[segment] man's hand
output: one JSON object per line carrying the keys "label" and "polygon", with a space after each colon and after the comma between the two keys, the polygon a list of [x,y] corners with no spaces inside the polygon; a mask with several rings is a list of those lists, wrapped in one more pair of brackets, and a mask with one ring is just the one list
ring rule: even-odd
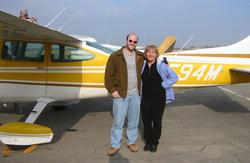
{"label": "man's hand", "polygon": [[112,94],[112,96],[116,98],[120,97],[119,93],[116,91],[115,90]]}

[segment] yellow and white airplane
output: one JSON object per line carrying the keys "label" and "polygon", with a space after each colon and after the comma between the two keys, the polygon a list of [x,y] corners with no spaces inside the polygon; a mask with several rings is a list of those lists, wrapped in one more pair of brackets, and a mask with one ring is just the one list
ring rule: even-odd
{"label": "yellow and white airplane", "polygon": [[[104,73],[107,60],[112,51],[96,43],[81,40],[54,30],[23,20],[9,14],[0,11],[0,91],[0,102],[38,102],[35,106],[25,122],[12,122],[0,126],[0,141],[8,145],[31,145],[44,143],[48,143],[52,140],[53,134],[50,128],[43,126],[33,124],[40,114],[48,104],[55,102],[69,101],[103,96],[107,96],[107,92],[104,86]],[[159,48],[159,52],[164,53],[160,57],[167,57],[170,66],[176,71],[179,76],[179,81],[173,86],[177,88],[184,88],[203,87],[241,83],[250,82],[250,36],[240,42],[233,45],[216,48],[185,51],[179,52],[170,52],[175,42],[175,37],[168,37]]]}

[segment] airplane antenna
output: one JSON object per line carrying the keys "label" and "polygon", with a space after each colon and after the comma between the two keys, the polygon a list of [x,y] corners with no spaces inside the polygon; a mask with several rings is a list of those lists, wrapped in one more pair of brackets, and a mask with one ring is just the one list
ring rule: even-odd
{"label": "airplane antenna", "polygon": [[66,9],[65,7],[63,10],[62,10],[52,19],[51,20],[45,27],[48,27],[52,22],[53,24],[53,21],[63,13]]}
{"label": "airplane antenna", "polygon": [[149,34],[146,39],[146,41],[149,45],[150,43],[150,39],[151,41],[150,36]]}
{"label": "airplane antenna", "polygon": [[105,43],[105,44],[109,44],[109,43],[111,40],[111,36],[109,36],[109,37]]}
{"label": "airplane antenna", "polygon": [[70,19],[67,21],[59,28],[58,29],[57,31],[61,31],[70,21],[72,19]]}
{"label": "airplane antenna", "polygon": [[[191,36],[184,44],[178,52],[181,52],[185,47],[193,38],[195,36]],[[177,54],[178,53],[174,54],[177,55]]]}

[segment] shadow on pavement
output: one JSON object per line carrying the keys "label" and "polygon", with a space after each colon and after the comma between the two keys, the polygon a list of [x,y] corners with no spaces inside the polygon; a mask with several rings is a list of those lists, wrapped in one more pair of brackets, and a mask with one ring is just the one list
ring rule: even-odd
{"label": "shadow on pavement", "polygon": [[[52,143],[59,141],[65,132],[73,132],[76,130],[71,128],[81,119],[88,113],[103,112],[110,112],[112,115],[112,99],[107,97],[99,98],[87,99],[81,100],[79,104],[69,105],[65,108],[67,109],[57,111],[53,110],[51,106],[47,106],[47,107],[36,121],[37,124],[48,126],[52,129],[55,134]],[[249,110],[243,106],[238,102],[232,99],[220,89],[213,87],[214,88],[209,88],[191,89],[187,90],[183,93],[176,93],[176,99],[173,103],[168,105],[168,107],[174,106],[178,106],[195,105],[200,104],[205,106],[217,112],[222,112],[226,113],[233,112],[249,112]],[[27,117],[31,111],[34,106],[34,102],[33,104],[28,104],[26,108],[23,109],[22,113],[19,110],[12,107],[9,109],[5,109],[0,112],[4,113],[15,114],[23,114],[24,116],[18,121],[24,121]],[[139,126],[139,130],[142,140],[143,138],[143,132],[141,120],[140,121]]]}
{"label": "shadow on pavement", "polygon": [[[111,112],[112,107],[112,103],[111,99],[107,97],[102,97],[104,98],[99,98],[87,99],[81,100],[79,104],[66,105],[68,106],[65,109],[61,110],[54,110],[49,104],[34,123],[39,124],[47,126],[51,128],[54,133],[54,137],[51,143],[55,143],[60,140],[64,133],[67,132],[73,132],[76,130],[71,128],[88,113],[105,112]],[[18,121],[25,121],[25,120],[28,116],[33,108],[35,104],[36,103],[27,103],[20,113],[20,109],[15,108],[11,103],[10,108],[2,110],[1,112],[6,114],[23,114],[23,117]]]}
{"label": "shadow on pavement", "polygon": [[212,87],[208,88],[202,88],[190,89],[184,90],[184,93],[176,93],[175,98],[176,96],[176,100],[172,103],[167,106],[176,106],[195,105],[200,104],[205,106],[217,112],[223,112],[227,113],[236,112],[250,112],[248,109],[241,105],[241,104],[230,97],[221,90],[215,87]]}
{"label": "shadow on pavement", "polygon": [[124,157],[118,152],[117,154],[111,157],[110,158],[109,163],[129,163],[130,162],[129,159],[128,159]]}

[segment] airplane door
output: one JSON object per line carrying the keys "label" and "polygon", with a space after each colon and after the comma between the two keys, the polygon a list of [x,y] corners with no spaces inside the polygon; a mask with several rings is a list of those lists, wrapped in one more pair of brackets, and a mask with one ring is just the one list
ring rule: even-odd
{"label": "airplane door", "polygon": [[21,100],[33,101],[39,97],[45,96],[46,91],[47,69],[46,45],[42,43],[29,42],[11,41],[2,41],[2,50],[0,64],[0,98],[2,100],[12,100],[16,101]]}
{"label": "airplane door", "polygon": [[74,100],[80,98],[83,90],[84,90],[84,81],[85,75],[84,77],[83,63],[86,61],[92,60],[95,56],[83,49],[71,46],[59,44],[51,44],[51,52],[50,56],[48,60],[48,75],[47,92],[47,96],[53,98],[57,100]]}

